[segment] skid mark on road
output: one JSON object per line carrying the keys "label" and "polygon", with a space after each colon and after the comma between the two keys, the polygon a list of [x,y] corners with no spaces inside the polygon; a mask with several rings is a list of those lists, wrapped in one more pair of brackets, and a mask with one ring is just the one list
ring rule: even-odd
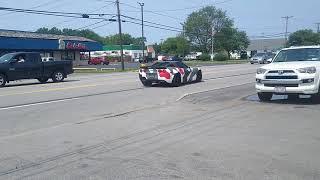
{"label": "skid mark on road", "polygon": [[35,91],[23,92],[11,93],[5,94],[1,94],[0,97],[10,96],[19,95],[23,95],[37,93],[45,92],[60,91],[73,89],[86,88],[91,87],[95,87],[100,86],[105,84],[90,84],[92,85],[87,85],[75,86],[59,88],[55,88],[39,90]]}
{"label": "skid mark on road", "polygon": [[86,95],[78,96],[67,98],[60,99],[48,101],[43,101],[34,103],[22,104],[13,106],[1,107],[0,106],[0,111],[7,110],[22,108],[36,106],[47,104],[51,104],[56,103],[69,101],[76,100],[83,98],[96,96],[103,95],[111,94],[116,93],[126,92],[138,90],[145,89],[143,88],[132,88],[134,89],[129,89],[113,91],[100,93]]}

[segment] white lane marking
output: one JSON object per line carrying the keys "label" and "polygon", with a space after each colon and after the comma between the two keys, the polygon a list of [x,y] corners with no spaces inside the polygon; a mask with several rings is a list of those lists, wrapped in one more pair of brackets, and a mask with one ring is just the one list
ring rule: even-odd
{"label": "white lane marking", "polygon": [[73,100],[77,100],[81,98],[68,98],[70,99],[56,100],[44,102],[34,103],[22,105],[12,106],[8,107],[0,108],[0,111],[7,110],[16,109],[20,108],[29,107],[41,105],[56,103],[69,101]]}

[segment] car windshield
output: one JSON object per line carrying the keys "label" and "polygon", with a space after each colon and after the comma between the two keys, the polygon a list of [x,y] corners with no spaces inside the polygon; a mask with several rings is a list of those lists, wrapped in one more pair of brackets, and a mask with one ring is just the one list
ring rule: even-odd
{"label": "car windshield", "polygon": [[6,54],[0,57],[0,63],[4,63],[7,62],[13,58],[14,54]]}
{"label": "car windshield", "polygon": [[302,49],[294,49],[282,50],[275,58],[274,62],[283,62],[302,61],[320,61],[320,48],[304,48]]}

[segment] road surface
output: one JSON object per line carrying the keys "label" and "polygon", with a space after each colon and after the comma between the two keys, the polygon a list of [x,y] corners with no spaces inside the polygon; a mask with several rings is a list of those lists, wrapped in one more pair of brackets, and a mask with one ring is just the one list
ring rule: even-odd
{"label": "road surface", "polygon": [[33,80],[11,83],[8,87],[0,89],[0,179],[146,179],[242,179],[246,180],[267,179],[320,179],[320,158],[317,154],[320,150],[319,115],[320,105],[310,104],[307,99],[292,102],[278,97],[270,103],[262,103],[257,100],[254,89],[254,76],[257,66],[244,64],[234,65],[203,67],[204,80],[200,83],[189,84],[176,88],[156,86],[149,88],[142,87],[137,77],[137,73],[125,73],[86,75],[73,75],[63,83],[39,84]]}

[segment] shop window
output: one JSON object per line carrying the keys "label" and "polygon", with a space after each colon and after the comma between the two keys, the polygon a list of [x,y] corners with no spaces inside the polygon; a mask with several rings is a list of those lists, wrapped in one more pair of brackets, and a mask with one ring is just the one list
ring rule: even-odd
{"label": "shop window", "polygon": [[62,52],[61,53],[61,59],[64,60],[70,60],[74,61],[75,59],[75,52],[68,51],[64,51]]}

